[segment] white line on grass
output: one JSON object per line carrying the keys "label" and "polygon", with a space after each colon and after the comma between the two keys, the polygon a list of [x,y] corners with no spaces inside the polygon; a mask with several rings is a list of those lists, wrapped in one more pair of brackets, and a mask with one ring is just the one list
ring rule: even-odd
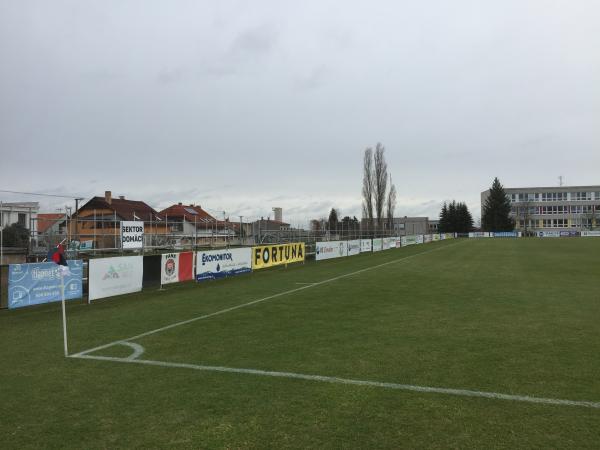
{"label": "white line on grass", "polygon": [[115,345],[134,340],[184,325],[226,313],[263,302],[276,298],[318,286],[372,270],[389,265],[404,261],[422,255],[449,248],[461,243],[455,243],[433,249],[424,251],[383,263],[365,268],[318,282],[275,294],[259,299],[218,311],[175,323],[130,337],[125,339],[119,340],[74,354],[75,357],[89,354]]}
{"label": "white line on grass", "polygon": [[78,354],[69,357],[75,358],[117,362],[174,368],[190,369],[203,371],[220,372],[295,379],[342,384],[410,391],[424,393],[430,393],[503,400],[563,406],[573,406],[600,409],[600,402],[568,400],[508,394],[460,389],[433,387],[363,380],[349,379],[337,377],[304,374],[289,372],[267,371],[262,370],[199,365],[184,363],[167,362],[150,360],[139,360],[131,357],[125,358],[119,358],[103,356],[84,355]]}

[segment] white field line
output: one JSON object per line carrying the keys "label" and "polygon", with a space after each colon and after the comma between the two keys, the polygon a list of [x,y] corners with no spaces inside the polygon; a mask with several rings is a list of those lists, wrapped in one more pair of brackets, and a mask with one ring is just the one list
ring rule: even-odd
{"label": "white field line", "polygon": [[460,389],[433,387],[353,379],[288,372],[268,371],[253,369],[223,367],[219,366],[209,366],[181,363],[133,359],[132,357],[126,358],[119,358],[102,356],[84,355],[71,355],[70,358],[77,358],[137,364],[162,367],[190,369],[204,371],[241,374],[294,379],[350,385],[371,387],[427,393],[441,394],[512,401],[552,405],[582,407],[600,409],[600,402],[568,400],[508,394]]}
{"label": "white field line", "polygon": [[111,346],[134,340],[171,329],[177,327],[233,311],[290,294],[332,282],[355,275],[389,265],[408,260],[418,256],[446,249],[460,244],[461,242],[456,243],[417,253],[390,261],[358,270],[308,285],[303,286],[275,294],[259,299],[218,311],[175,323],[139,334],[125,339],[119,340],[74,354],[75,357],[86,355],[90,353],[111,347]]}

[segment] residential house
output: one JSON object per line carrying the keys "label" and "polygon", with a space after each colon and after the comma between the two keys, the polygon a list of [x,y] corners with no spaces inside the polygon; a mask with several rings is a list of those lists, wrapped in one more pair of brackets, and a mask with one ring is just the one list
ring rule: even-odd
{"label": "residential house", "polygon": [[111,191],[106,191],[104,197],[96,196],[80,207],[70,222],[69,226],[72,238],[81,242],[92,240],[94,248],[120,248],[120,221],[143,221],[146,235],[164,235],[168,232],[164,220],[159,213],[143,201],[129,200],[122,196],[113,199]]}

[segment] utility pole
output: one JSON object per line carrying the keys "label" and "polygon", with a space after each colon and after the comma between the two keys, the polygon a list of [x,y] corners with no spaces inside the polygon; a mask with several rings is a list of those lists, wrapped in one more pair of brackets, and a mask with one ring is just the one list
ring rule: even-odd
{"label": "utility pole", "polygon": [[243,216],[241,215],[239,216],[240,220],[240,227],[239,231],[240,235],[240,245],[243,245],[242,238],[243,240],[242,226],[242,222]]}

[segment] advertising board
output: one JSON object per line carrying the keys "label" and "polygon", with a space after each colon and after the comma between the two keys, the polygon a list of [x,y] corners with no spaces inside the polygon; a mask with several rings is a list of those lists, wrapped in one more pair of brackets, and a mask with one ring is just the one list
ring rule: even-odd
{"label": "advertising board", "polygon": [[239,248],[197,252],[196,261],[196,281],[202,281],[227,277],[247,273],[252,271],[252,249],[249,247],[245,248]]}
{"label": "advertising board", "polygon": [[[61,280],[60,267],[52,261],[43,263],[15,264],[9,264],[8,293],[8,308],[10,309],[53,302],[61,301]],[[64,277],[64,292],[66,300],[82,298],[82,284],[83,260],[67,260],[70,274]]]}
{"label": "advertising board", "polygon": [[370,239],[361,239],[360,241],[361,249],[361,253],[370,252],[372,251],[372,240]]}
{"label": "advertising board", "polygon": [[127,256],[123,257],[102,258],[92,259],[89,262],[89,301],[102,298],[141,291],[143,278],[143,256]]}
{"label": "advertising board", "polygon": [[600,237],[600,231],[581,231],[581,236],[584,237]]}
{"label": "advertising board", "polygon": [[383,250],[383,239],[381,238],[376,238],[372,240],[372,251],[375,252]]}
{"label": "advertising board", "polygon": [[305,260],[305,243],[290,243],[286,244],[267,245],[252,247],[252,269],[259,269],[271,267],[279,265],[297,262],[301,262]]}
{"label": "advertising board", "polygon": [[321,260],[337,258],[347,256],[348,246],[346,241],[327,241],[325,242],[317,242],[315,248],[316,255],[315,258],[317,261]]}
{"label": "advertising board", "polygon": [[170,253],[161,255],[161,284],[167,284],[190,280],[194,279],[193,266],[193,262],[194,252],[183,252],[181,253]]}
{"label": "advertising board", "polygon": [[351,241],[347,241],[347,255],[350,256],[357,255],[361,253],[361,240],[349,240]]}

